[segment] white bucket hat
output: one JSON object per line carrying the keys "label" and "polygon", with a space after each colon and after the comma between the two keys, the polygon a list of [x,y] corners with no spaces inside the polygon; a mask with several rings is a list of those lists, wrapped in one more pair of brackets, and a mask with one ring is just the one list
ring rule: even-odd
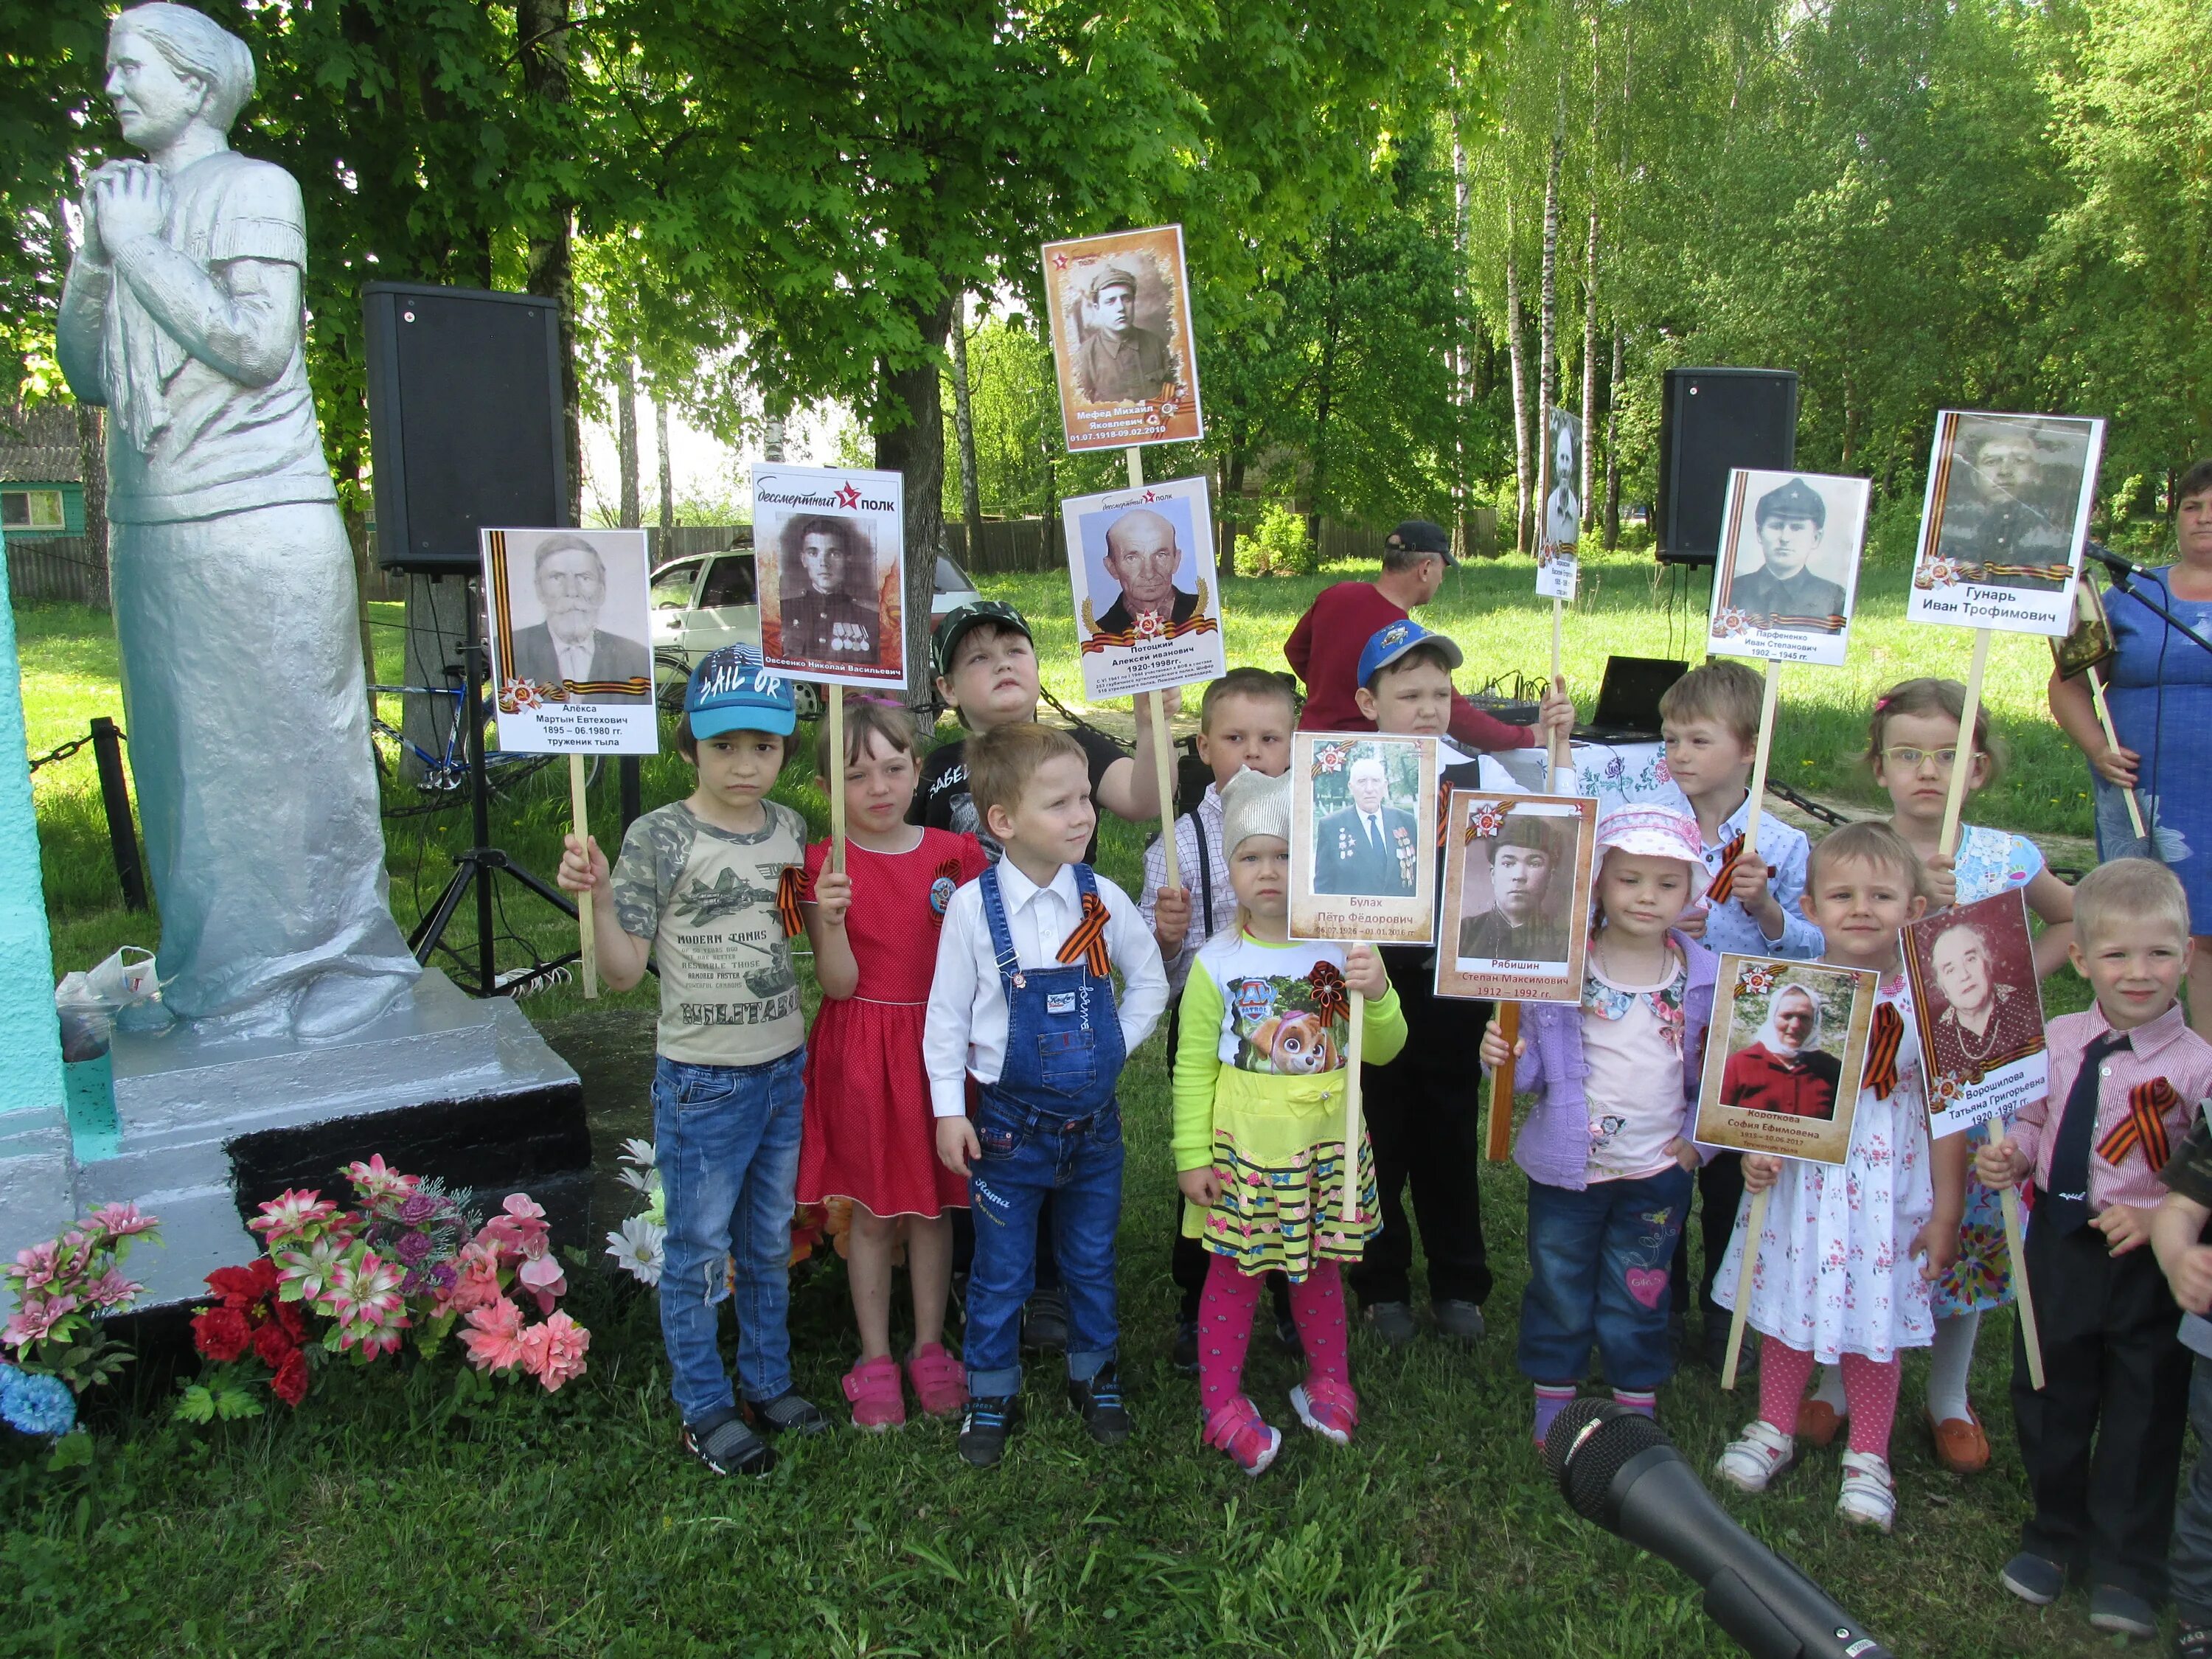
{"label": "white bucket hat", "polygon": [[1702,838],[1695,820],[1687,814],[1662,802],[1648,801],[1619,806],[1601,818],[1595,833],[1600,874],[1607,853],[1615,848],[1633,855],[1674,859],[1686,862],[1691,872],[1690,904],[1695,904],[1704,895],[1711,879],[1704,862]]}

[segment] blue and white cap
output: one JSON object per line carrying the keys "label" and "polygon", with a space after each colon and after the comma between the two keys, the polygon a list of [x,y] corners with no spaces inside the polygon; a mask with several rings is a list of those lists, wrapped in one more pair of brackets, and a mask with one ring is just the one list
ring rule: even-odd
{"label": "blue and white cap", "polygon": [[788,681],[766,669],[760,651],[750,646],[733,645],[715,649],[702,659],[687,684],[684,708],[695,738],[704,739],[740,729],[787,736],[794,731],[797,720],[794,695]]}
{"label": "blue and white cap", "polygon": [[1363,650],[1358,665],[1358,683],[1363,687],[1370,685],[1376,674],[1419,647],[1428,644],[1438,648],[1454,670],[1463,664],[1463,653],[1449,637],[1430,631],[1408,617],[1389,623],[1372,635]]}

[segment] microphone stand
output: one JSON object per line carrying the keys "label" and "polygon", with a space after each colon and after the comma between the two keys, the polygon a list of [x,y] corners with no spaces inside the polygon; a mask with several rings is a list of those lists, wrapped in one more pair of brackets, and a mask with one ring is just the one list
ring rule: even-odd
{"label": "microphone stand", "polygon": [[2168,627],[2211,654],[2212,641],[2179,619],[2160,600],[2150,597],[2134,585],[2134,577],[2151,574],[2147,568],[2113,554],[2101,545],[2094,542],[2085,544],[2085,553],[2106,566],[2112,586],[2130,596],[2162,618]]}

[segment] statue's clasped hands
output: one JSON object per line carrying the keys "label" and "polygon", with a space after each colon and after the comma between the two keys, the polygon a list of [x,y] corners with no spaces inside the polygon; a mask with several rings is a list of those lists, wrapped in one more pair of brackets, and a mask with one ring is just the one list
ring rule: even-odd
{"label": "statue's clasped hands", "polygon": [[164,229],[173,198],[167,181],[157,167],[137,161],[117,161],[105,163],[90,179],[83,203],[86,255],[105,263],[115,250],[143,236],[160,237]]}

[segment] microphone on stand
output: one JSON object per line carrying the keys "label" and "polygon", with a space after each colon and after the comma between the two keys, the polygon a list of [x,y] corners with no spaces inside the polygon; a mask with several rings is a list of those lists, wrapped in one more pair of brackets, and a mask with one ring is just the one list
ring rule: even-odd
{"label": "microphone on stand", "polygon": [[2124,582],[2130,578],[2151,578],[2154,574],[2153,568],[2133,562],[2116,554],[2101,544],[2092,539],[2084,543],[2084,556],[2104,564],[2115,577]]}
{"label": "microphone on stand", "polygon": [[1803,1574],[1743,1529],[1717,1504],[1655,1421],[1610,1401],[1583,1397],[1569,1404],[1553,1422],[1546,1438],[1546,1460],[1568,1504],[1579,1515],[1678,1567],[1700,1586],[1707,1615],[1754,1659],[1892,1659],[1890,1653]]}

